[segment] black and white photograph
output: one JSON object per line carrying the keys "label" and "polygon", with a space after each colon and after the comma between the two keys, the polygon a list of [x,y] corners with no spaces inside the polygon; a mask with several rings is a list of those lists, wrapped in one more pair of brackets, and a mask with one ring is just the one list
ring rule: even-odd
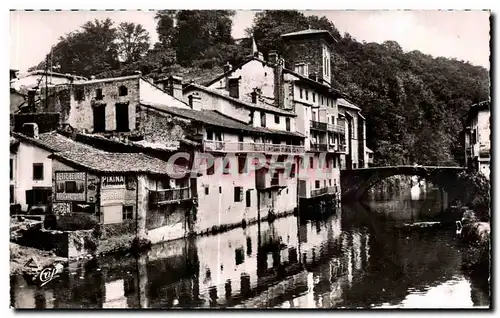
{"label": "black and white photograph", "polygon": [[491,10],[308,10],[162,9],[140,10],[9,10],[10,115],[9,120],[10,174],[9,296],[11,310],[90,309],[238,309],[242,310],[269,309],[461,309],[492,310],[492,263],[490,217],[492,213],[491,120]]}

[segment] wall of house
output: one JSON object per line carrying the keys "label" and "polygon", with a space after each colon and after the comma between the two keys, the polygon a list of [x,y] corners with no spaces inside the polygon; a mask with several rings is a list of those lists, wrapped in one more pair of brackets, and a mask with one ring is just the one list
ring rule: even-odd
{"label": "wall of house", "polygon": [[[88,129],[91,133],[94,129],[93,124],[93,107],[97,105],[105,105],[105,127],[106,131],[112,131],[116,130],[116,112],[115,103],[128,103],[129,129],[134,130],[136,126],[136,107],[139,102],[139,77],[128,78],[128,79],[100,82],[91,82],[77,85],[73,85],[71,92],[70,100],[71,108],[68,119],[68,123],[75,128],[82,129]],[[84,100],[75,100],[76,93],[78,89],[84,89]],[[129,90],[127,96],[119,96],[119,87],[123,85]],[[97,89],[102,89],[103,100],[95,100]]]}
{"label": "wall of house", "polygon": [[[226,159],[230,162],[230,174],[223,174],[222,169],[223,157],[215,157],[215,171],[213,175],[208,175],[205,173],[197,179],[198,208],[196,216],[195,231],[198,233],[210,229],[215,226],[234,224],[238,224],[245,220],[249,222],[257,219],[257,198],[255,182],[255,176],[253,172],[239,174],[238,169],[238,162],[236,156],[229,155]],[[242,198],[241,202],[235,202],[234,191],[237,186],[242,188]],[[251,206],[246,208],[246,191],[250,189]],[[205,188],[208,188],[208,194],[205,194]]]}
{"label": "wall of house", "polygon": [[160,112],[150,108],[142,106],[137,106],[137,130],[143,135],[145,140],[152,143],[167,144],[171,144],[183,139],[186,135],[186,130],[190,126],[190,121],[181,119],[165,113]]}
{"label": "wall of house", "polygon": [[195,88],[184,94],[184,96],[187,101],[188,96],[196,92],[201,98],[201,105],[202,109],[213,110],[217,111],[223,114],[228,117],[232,118],[245,123],[249,123],[251,119],[251,110],[247,107],[245,107],[237,103],[215,95],[206,92]]}
{"label": "wall of house", "polygon": [[17,183],[17,154],[15,153],[10,152],[10,171],[12,171],[12,177],[9,176],[10,181],[9,185],[11,190],[12,189],[13,189],[12,193],[8,194],[11,196],[10,199],[10,203],[12,204],[16,204],[17,202],[17,195],[16,191]]}
{"label": "wall of house", "polygon": [[[311,39],[287,40],[284,44],[283,56],[285,60],[287,68],[292,69],[292,71],[297,63],[308,63],[309,74],[304,75],[307,77],[314,72],[318,76],[318,80],[324,79],[323,68],[323,45],[329,46],[325,40],[316,38]],[[329,84],[330,78],[324,78]]]}
{"label": "wall of house", "polygon": [[[340,159],[337,155],[331,156],[327,156],[325,160],[328,161],[328,166],[320,160],[322,153],[307,153],[308,156],[304,156],[302,160],[302,164],[299,165],[298,181],[299,185],[299,196],[309,198],[311,195],[311,191],[328,187],[334,187],[336,184],[340,192]],[[313,167],[310,166],[310,157],[313,161]],[[316,181],[319,181],[319,186],[316,186]]]}
{"label": "wall of house", "polygon": [[[28,208],[26,198],[26,190],[30,190],[34,187],[46,187],[48,188],[52,187],[52,160],[48,156],[52,153],[32,145],[29,143],[20,141],[15,163],[16,169],[16,173],[15,177],[16,181],[15,194],[17,203],[21,205],[21,209],[25,212]],[[33,163],[43,163],[43,180],[33,180]]]}
{"label": "wall of house", "polygon": [[17,111],[18,110],[20,105],[26,101],[24,100],[26,100],[24,96],[16,92],[11,92],[10,95],[10,112],[11,114]]}
{"label": "wall of house", "polygon": [[343,107],[339,104],[339,112],[343,114],[349,114],[352,118],[352,139],[348,140],[349,136],[347,126],[347,119],[346,122],[346,131],[347,151],[350,152],[352,160],[352,168],[358,168],[359,163],[358,144],[358,118],[357,111],[352,109]]}
{"label": "wall of house", "polygon": [[[239,84],[239,93],[240,99],[251,103],[251,94],[256,87],[262,91],[262,96],[274,100],[274,69],[271,67],[260,61],[252,60],[230,74],[231,77],[241,77]],[[223,78],[209,86],[208,87],[212,89],[218,89],[225,90],[226,80]]]}
{"label": "wall of house", "polygon": [[[261,113],[265,113],[266,128],[278,130],[286,131],[286,118],[290,118],[290,132],[295,132],[295,117],[279,115],[263,111],[264,110],[255,110],[253,118],[253,127],[262,127],[261,118]],[[275,122],[275,116],[279,117],[278,123]]]}
{"label": "wall of house", "polygon": [[150,104],[157,104],[166,105],[170,107],[184,108],[185,109],[190,108],[187,104],[179,100],[170,95],[169,94],[153,84],[148,82],[143,79],[139,79],[139,94],[141,103]]}

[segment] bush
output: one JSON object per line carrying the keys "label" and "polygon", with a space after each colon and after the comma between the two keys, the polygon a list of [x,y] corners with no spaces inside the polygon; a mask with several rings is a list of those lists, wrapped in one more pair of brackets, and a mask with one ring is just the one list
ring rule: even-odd
{"label": "bush", "polygon": [[469,172],[467,173],[463,172],[458,177],[457,188],[460,189],[461,195],[464,200],[463,205],[470,207],[475,213],[479,220],[485,222],[489,222],[490,218],[490,207],[491,203],[490,194],[490,182],[484,175],[478,172]]}
{"label": "bush", "polygon": [[98,223],[97,219],[93,215],[85,213],[72,213],[70,214],[62,215],[57,217],[56,229],[64,231],[85,230],[94,229]]}

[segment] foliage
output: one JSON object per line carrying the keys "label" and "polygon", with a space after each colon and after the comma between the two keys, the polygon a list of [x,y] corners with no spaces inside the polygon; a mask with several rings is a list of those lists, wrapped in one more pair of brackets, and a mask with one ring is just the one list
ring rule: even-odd
{"label": "foliage", "polygon": [[491,186],[489,180],[484,175],[479,172],[468,172],[470,173],[463,172],[458,177],[456,188],[463,193],[459,196],[465,200],[461,203],[469,207],[473,210],[480,221],[488,222],[490,219],[491,195]]}
{"label": "foliage", "polygon": [[48,54],[48,58],[35,67],[37,69],[45,69],[47,59],[52,70],[62,73],[69,73],[87,77],[111,69],[116,69],[119,67],[118,54],[118,46],[116,42],[117,35],[117,31],[112,22],[109,18],[101,21],[99,20],[89,21],[82,26],[81,30],[69,33],[65,37],[61,37],[59,43],[54,46],[51,53]]}
{"label": "foliage", "polygon": [[117,31],[117,35],[118,51],[121,59],[126,63],[135,62],[142,58],[148,51],[149,47],[149,34],[144,28],[141,24],[136,24],[128,22],[122,22],[119,26]]}
{"label": "foliage", "polygon": [[72,213],[65,215],[61,215],[57,217],[56,229],[64,231],[87,230],[94,229],[98,222],[94,216],[86,213]]}

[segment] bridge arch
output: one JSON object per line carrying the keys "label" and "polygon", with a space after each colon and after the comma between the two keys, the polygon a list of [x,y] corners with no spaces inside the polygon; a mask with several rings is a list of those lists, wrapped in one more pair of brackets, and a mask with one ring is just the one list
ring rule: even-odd
{"label": "bridge arch", "polygon": [[396,175],[420,176],[446,190],[451,190],[456,182],[458,174],[466,169],[463,167],[450,167],[428,166],[392,166],[390,167],[375,167],[359,169],[345,170],[341,170],[341,179],[342,199],[345,201],[357,201],[372,187],[384,179]]}

